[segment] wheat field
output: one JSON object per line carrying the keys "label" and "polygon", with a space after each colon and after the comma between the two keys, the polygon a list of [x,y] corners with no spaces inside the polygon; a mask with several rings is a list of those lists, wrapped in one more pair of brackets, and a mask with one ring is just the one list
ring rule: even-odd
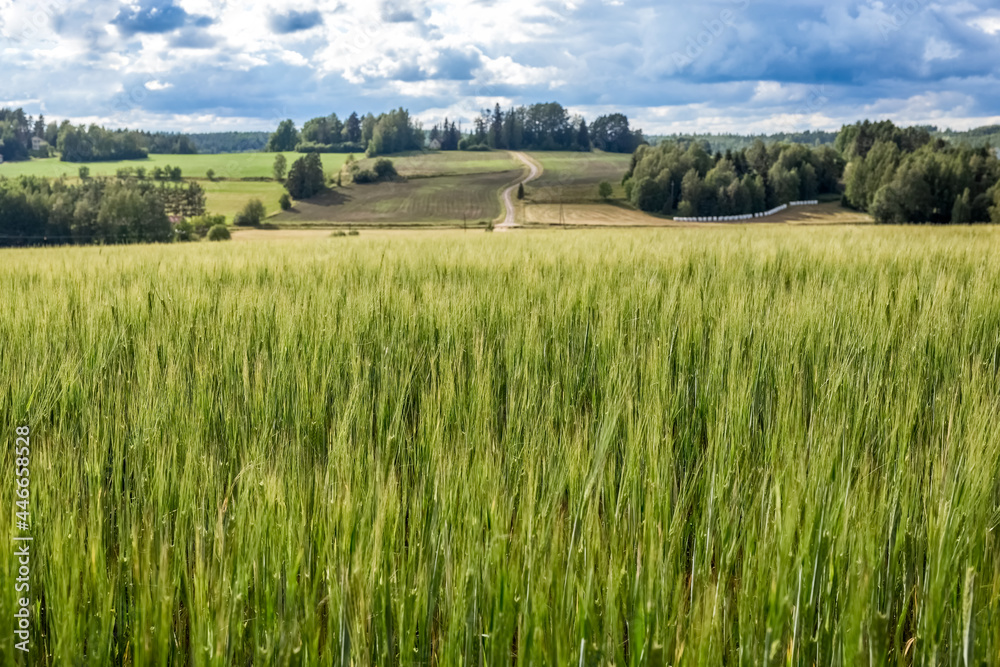
{"label": "wheat field", "polygon": [[[1000,234],[996,228],[738,228],[380,238],[0,251],[0,427],[5,433],[2,470],[13,471],[15,427],[31,428],[32,665],[502,665],[990,665],[1000,658]],[[0,560],[0,617],[14,618],[14,557]],[[0,534],[13,533],[15,495],[10,471],[0,489]],[[10,631],[0,633],[0,664],[21,664]]]}

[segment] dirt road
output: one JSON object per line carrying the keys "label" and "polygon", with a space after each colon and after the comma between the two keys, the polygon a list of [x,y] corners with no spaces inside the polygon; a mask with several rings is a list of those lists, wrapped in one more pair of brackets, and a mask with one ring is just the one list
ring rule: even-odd
{"label": "dirt road", "polygon": [[521,226],[515,220],[515,210],[513,200],[514,193],[517,191],[519,185],[526,184],[538,178],[542,172],[542,166],[521,152],[515,151],[510,151],[511,155],[529,167],[530,172],[525,179],[519,181],[504,191],[503,196],[503,203],[506,211],[504,220],[494,228],[498,231],[505,231],[516,228]]}

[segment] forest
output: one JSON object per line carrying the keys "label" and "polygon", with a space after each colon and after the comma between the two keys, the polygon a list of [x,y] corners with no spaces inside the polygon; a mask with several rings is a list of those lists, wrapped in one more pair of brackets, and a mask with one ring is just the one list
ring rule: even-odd
{"label": "forest", "polygon": [[687,217],[736,215],[760,212],[794,200],[810,200],[824,194],[836,193],[845,162],[832,146],[813,148],[800,144],[766,144],[758,140],[750,148],[711,155],[703,142],[666,142],[654,147],[642,146],[635,152],[630,169],[623,178],[626,196],[633,205],[646,212]]}
{"label": "forest", "polygon": [[956,224],[1000,222],[1000,159],[988,143],[978,146],[955,144],[935,135],[935,127],[899,127],[890,121],[865,121],[843,127],[832,144],[809,146],[798,143],[767,143],[758,138],[747,148],[711,154],[708,141],[675,140],[638,148],[623,182],[627,198],[636,207],[646,212],[685,217],[722,216],[755,213],[797,200],[809,200],[826,195],[840,195],[843,206],[868,213],[879,223],[909,223]]}
{"label": "forest", "polygon": [[59,179],[52,180],[33,177],[21,177],[17,179],[0,179],[0,246],[87,244],[102,243],[109,244],[172,241],[175,233],[173,222],[205,215],[205,193],[197,183],[157,183],[132,177],[121,179],[87,179],[72,183]]}
{"label": "forest", "polygon": [[[47,122],[43,114],[36,119],[26,114],[22,108],[15,109],[3,108],[0,112],[0,153],[5,161],[22,161],[34,157],[49,157],[57,150],[63,162],[89,162],[143,159],[150,154],[194,154],[198,152],[197,145],[186,134],[140,131],[121,129],[111,130],[95,125],[75,125],[65,120],[61,123]],[[34,137],[41,140],[41,150],[33,151],[32,146]]]}
{"label": "forest", "polygon": [[900,128],[887,121],[874,123],[867,121],[843,128],[837,140],[837,147],[848,161],[845,176],[844,205],[868,212],[880,223],[957,223],[1000,222],[1000,161],[995,150],[987,146],[954,145],[941,138],[934,138],[927,128]]}
{"label": "forest", "polygon": [[589,127],[584,117],[571,115],[560,103],[551,102],[518,107],[503,111],[498,103],[492,110],[485,109],[474,119],[472,128],[465,130],[456,122],[446,118],[426,132],[407,110],[401,108],[376,116],[370,113],[361,116],[355,111],[342,121],[336,113],[311,119],[299,131],[291,119],[282,121],[267,143],[266,150],[330,153],[365,153],[370,156],[425,149],[485,151],[490,149],[588,151],[594,148],[610,152],[631,153],[645,141],[642,132],[631,128],[627,116],[618,113],[597,117]]}

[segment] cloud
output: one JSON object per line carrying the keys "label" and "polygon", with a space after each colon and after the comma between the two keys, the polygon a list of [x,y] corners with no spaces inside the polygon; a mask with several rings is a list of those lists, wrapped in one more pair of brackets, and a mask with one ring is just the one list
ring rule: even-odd
{"label": "cloud", "polygon": [[388,23],[399,23],[416,22],[419,16],[425,15],[425,12],[413,0],[382,0],[380,7],[380,13],[382,20]]}
{"label": "cloud", "polygon": [[269,25],[274,32],[280,34],[287,34],[304,31],[323,25],[324,21],[322,14],[318,11],[314,10],[310,11],[298,11],[292,10],[283,14],[278,13],[272,14],[269,20]]}
{"label": "cloud", "polygon": [[150,34],[166,33],[188,25],[200,28],[208,27],[214,22],[209,16],[190,15],[181,7],[173,4],[173,0],[149,0],[138,6],[123,7],[110,23],[118,28],[123,35],[130,36],[143,33]]}
{"label": "cloud", "polygon": [[10,99],[35,100],[25,110],[57,118],[96,118],[108,123],[154,122],[166,128],[204,122],[206,130],[223,118],[258,119],[259,127],[269,127],[277,116],[303,121],[312,115],[386,110],[403,104],[425,121],[440,112],[468,121],[481,107],[556,100],[589,117],[621,108],[648,131],[741,128],[831,129],[865,116],[897,115],[901,121],[961,125],[995,118],[1000,102],[1000,13],[992,0],[941,3],[936,0],[721,0],[682,4],[651,0],[378,0],[309,0],[293,5],[274,0],[66,0],[45,4],[0,0],[0,90]]}

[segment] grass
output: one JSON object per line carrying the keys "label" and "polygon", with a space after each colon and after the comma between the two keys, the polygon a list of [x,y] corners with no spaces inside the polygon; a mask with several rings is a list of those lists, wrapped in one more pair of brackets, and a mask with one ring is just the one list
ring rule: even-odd
{"label": "grass", "polygon": [[544,171],[540,178],[526,187],[527,204],[574,203],[598,203],[602,201],[598,194],[599,182],[608,181],[615,188],[611,199],[623,199],[625,193],[620,181],[629,168],[631,155],[595,151],[591,153],[571,152],[530,152],[530,156],[542,165]]}
{"label": "grass", "polygon": [[502,211],[498,192],[517,178],[519,171],[509,171],[456,176],[441,176],[430,178],[413,178],[404,182],[357,185],[349,184],[305,201],[297,201],[292,211],[282,212],[268,220],[273,223],[285,226],[320,225],[462,225],[464,216],[470,226],[483,221],[494,220]]}
{"label": "grass", "polygon": [[[1000,272],[1000,230],[853,227],[559,232],[349,238],[287,242],[1,251],[0,424],[32,429],[32,664],[540,664],[719,665],[990,664],[1000,653]],[[0,663],[16,665],[12,632],[0,633]],[[0,565],[6,587],[16,576],[9,550]],[[14,617],[10,588],[0,598],[0,617]],[[11,479],[0,486],[0,504],[14,507]],[[0,513],[0,534],[12,534],[12,510]],[[0,463],[11,472],[14,448],[7,446]]]}
{"label": "grass", "polygon": [[[149,172],[155,167],[175,166],[180,167],[184,178],[205,179],[208,169],[214,170],[216,178],[225,179],[259,178],[272,177],[275,153],[240,153],[236,154],[188,155],[152,155],[145,160],[85,163],[75,163],[61,162],[58,158],[34,159],[24,162],[15,162],[0,164],[0,175],[10,178],[21,175],[28,175],[55,178],[62,176],[77,178],[79,166],[87,166],[92,176],[114,176],[118,169],[125,167],[135,168],[142,167]],[[340,169],[348,156],[341,154],[324,154],[322,157],[325,171],[334,173]],[[289,165],[303,155],[293,152],[284,153]]]}
{"label": "grass", "polygon": [[230,223],[237,212],[242,209],[251,198],[258,198],[263,202],[268,214],[280,210],[278,200],[285,191],[284,187],[281,183],[273,181],[260,182],[254,181],[238,181],[226,180],[213,182],[203,181],[199,184],[206,190],[206,207],[209,213],[226,215]]}

